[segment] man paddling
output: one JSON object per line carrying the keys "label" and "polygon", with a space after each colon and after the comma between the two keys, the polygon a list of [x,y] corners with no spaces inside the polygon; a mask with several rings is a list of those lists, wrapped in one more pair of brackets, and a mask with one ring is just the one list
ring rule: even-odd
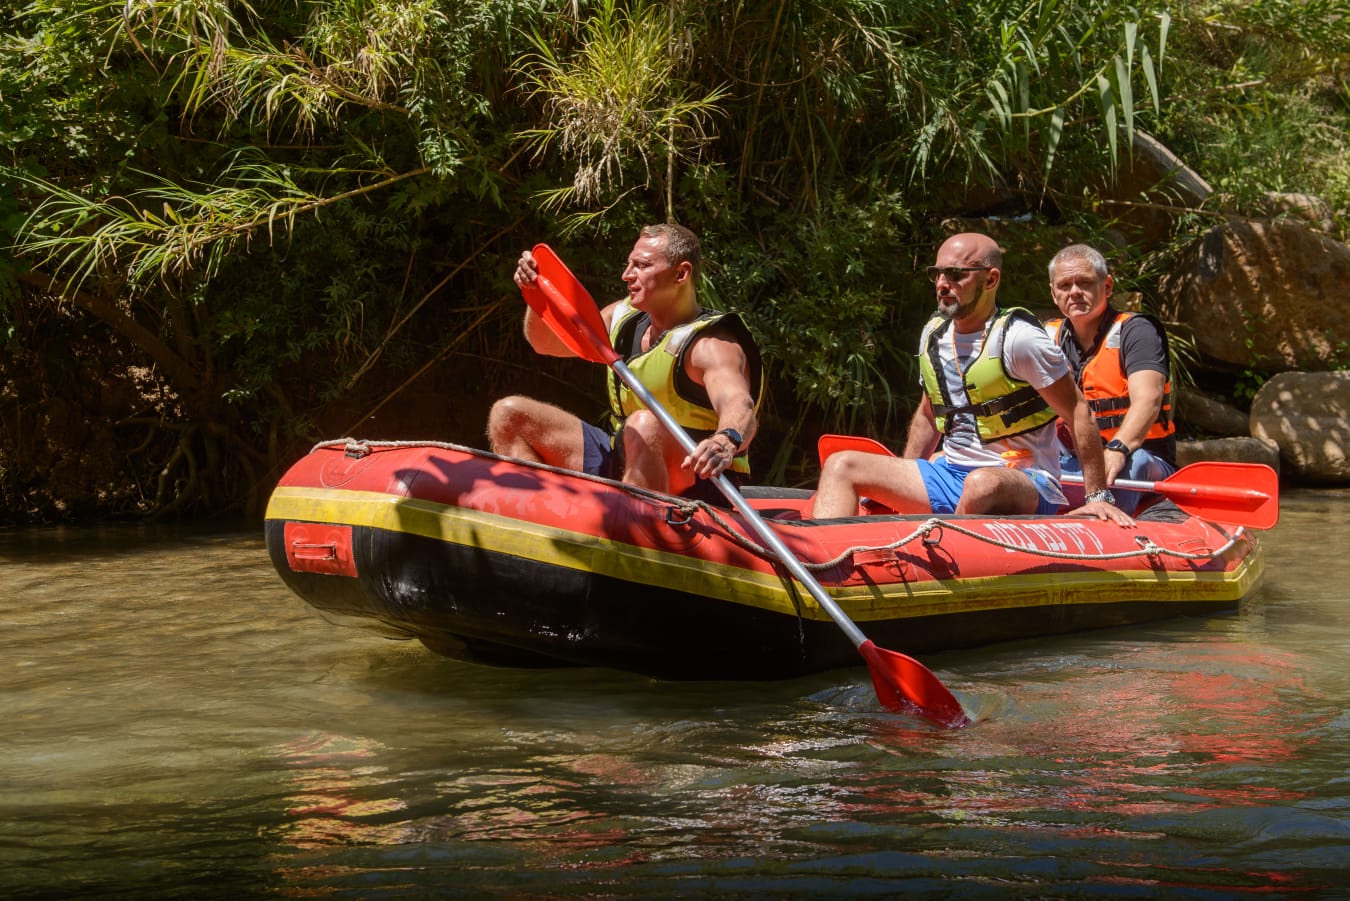
{"label": "man paddling", "polygon": [[[488,419],[488,436],[494,453],[622,480],[633,485],[715,503],[726,503],[712,480],[721,472],[737,483],[749,474],[748,448],[757,430],[757,410],[762,391],[762,366],[754,340],[738,316],[701,309],[696,298],[702,253],[697,235],[682,226],[667,224],[642,227],[622,275],[629,295],[600,311],[612,344],[641,382],[698,443],[688,455],[664,426],[612,372],[608,380],[610,427],[603,430],[556,406],[518,394],[495,402]],[[561,357],[576,356],[529,306],[523,319],[526,339],[537,353]],[[534,285],[538,271],[532,252],[523,252],[513,280],[522,287]]]}
{"label": "man paddling", "polygon": [[[1056,415],[1071,423],[1085,450],[1082,459],[1088,502],[1076,512],[1128,526],[1134,522],[1112,504],[1114,497],[1106,487],[1101,446],[1090,412],[1070,373],[1062,353],[1031,313],[1018,309],[999,310],[995,300],[1001,277],[1002,251],[991,237],[969,233],[955,235],[943,243],[928,274],[935,287],[938,310],[923,331],[920,346],[920,383],[924,393],[910,425],[903,459],[850,450],[830,455],[822,470],[813,512],[819,518],[854,515],[862,494],[901,512],[1013,514],[1053,513],[1066,502],[1059,484],[1059,444],[1055,432]],[[944,454],[931,460],[940,443]]]}
{"label": "man paddling", "polygon": [[[1118,310],[1110,305],[1114,282],[1103,254],[1088,245],[1072,245],[1059,251],[1049,264],[1051,298],[1064,317],[1047,322],[1047,330],[1064,353],[1071,370],[1092,411],[1104,445],[1106,483],[1114,483],[1117,478],[1150,482],[1162,481],[1175,472],[1176,443],[1172,418],[1172,395],[1167,337],[1163,325],[1151,316]],[[1145,497],[1156,500],[1157,495],[1122,491],[1116,505],[1132,515]],[[1068,473],[1081,469],[1071,439],[1061,455],[1061,468]]]}

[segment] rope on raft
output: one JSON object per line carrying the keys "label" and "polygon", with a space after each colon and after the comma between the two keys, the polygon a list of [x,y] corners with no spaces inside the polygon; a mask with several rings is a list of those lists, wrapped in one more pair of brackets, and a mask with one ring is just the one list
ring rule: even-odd
{"label": "rope on raft", "polygon": [[[1145,536],[1137,536],[1140,547],[1136,550],[1111,553],[1074,553],[1040,549],[1006,541],[979,533],[954,522],[935,517],[924,521],[910,535],[884,545],[858,545],[847,548],[828,560],[820,562],[802,561],[808,570],[827,570],[840,564],[856,553],[895,550],[917,539],[926,540],[935,530],[950,529],[978,541],[1015,552],[1058,559],[1084,561],[1097,561],[1121,559],[1146,555],[1150,557],[1165,556],[1188,560],[1208,560],[1222,556],[1240,540],[1245,530],[1240,527],[1226,543],[1216,550],[1194,553],[1174,550],[1160,546]],[[689,501],[686,506],[690,508],[702,508],[728,535],[735,543],[765,559],[777,559],[769,551],[742,535],[723,518],[716,508],[699,501]]]}
{"label": "rope on raft", "polygon": [[[1013,552],[1064,560],[1097,561],[1121,559],[1140,556],[1159,557],[1165,556],[1186,560],[1209,560],[1222,556],[1241,540],[1246,528],[1240,526],[1224,545],[1215,550],[1195,553],[1174,550],[1160,546],[1146,536],[1137,536],[1139,549],[1108,554],[1072,553],[1029,547],[981,534],[954,521],[933,517],[919,524],[910,535],[884,545],[858,545],[847,548],[828,560],[820,562],[802,561],[806,569],[814,571],[828,570],[841,564],[856,553],[896,550],[916,540],[928,541],[933,532],[949,529],[978,541]],[[747,537],[727,520],[718,508],[703,501],[680,499],[672,505],[672,496],[588,474],[504,456],[446,442],[419,440],[361,440],[343,438],[319,442],[310,451],[340,446],[351,456],[365,456],[372,448],[413,447],[431,447],[459,451],[564,473],[569,476],[620,487],[630,494],[678,511],[686,519],[702,511],[727,534],[728,538],[746,550],[766,560],[777,560],[776,554]]]}

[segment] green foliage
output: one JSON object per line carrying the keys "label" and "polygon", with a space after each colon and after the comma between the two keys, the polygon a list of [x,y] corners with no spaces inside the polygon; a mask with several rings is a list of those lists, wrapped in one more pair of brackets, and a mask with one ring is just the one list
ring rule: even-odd
{"label": "green foliage", "polygon": [[584,26],[581,45],[574,57],[564,59],[538,30],[530,35],[535,51],[520,62],[519,71],[530,96],[542,103],[544,123],[519,133],[538,160],[552,150],[577,164],[572,183],[540,192],[542,209],[555,211],[571,206],[602,206],[572,218],[573,229],[594,221],[620,199],[628,181],[643,189],[660,180],[677,158],[694,154],[708,139],[705,121],[725,92],[718,86],[697,99],[689,87],[678,82],[679,52],[670,17],[660,6],[637,6],[631,15],[618,8],[613,0],[601,0]]}
{"label": "green foliage", "polygon": [[[913,400],[913,341],[932,304],[931,287],[917,276],[954,216],[984,213],[1046,217],[1096,235],[1091,196],[1127,158],[1138,130],[1158,132],[1226,193],[1307,190],[1348,209],[1345,0],[1183,4],[1047,0],[835,0],[712,2],[344,0],[324,4],[225,0],[9,0],[0,40],[0,243],[0,329],[21,352],[42,330],[18,327],[61,313],[63,328],[104,329],[171,402],[156,408],[166,434],[145,471],[172,471],[193,454],[229,462],[195,469],[180,490],[210,510],[264,463],[249,442],[263,436],[274,459],[327,423],[357,421],[452,351],[489,359],[523,354],[509,266],[521,247],[548,238],[603,296],[616,287],[618,263],[641,223],[684,221],[705,238],[708,301],[744,312],[762,340],[773,378],[772,417],[784,437],[825,429],[896,434]],[[474,375],[496,379],[516,358],[485,367],[474,357]]]}
{"label": "green foliage", "polygon": [[1350,148],[1350,92],[1345,81],[1350,68],[1350,3],[1345,0],[1258,0],[1251,2],[1188,3],[1177,10],[1172,70],[1173,87],[1159,124],[1159,137],[1185,158],[1196,161],[1218,194],[1210,205],[1262,215],[1265,211],[1262,196],[1269,192],[1310,193],[1327,202],[1340,221],[1338,229],[1343,236],[1350,207],[1350,171],[1344,163]]}
{"label": "green foliage", "polygon": [[793,388],[783,417],[799,427],[809,413],[819,415],[848,429],[891,431],[901,401],[889,386],[898,365],[906,387],[912,377],[909,348],[897,355],[895,343],[903,311],[897,308],[892,285],[898,274],[895,261],[911,225],[899,197],[884,196],[861,208],[836,196],[812,219],[788,215],[766,227],[778,237],[772,253],[733,235],[717,235],[719,263],[704,294],[715,304],[742,309],[755,327],[764,354],[777,365],[777,376]]}

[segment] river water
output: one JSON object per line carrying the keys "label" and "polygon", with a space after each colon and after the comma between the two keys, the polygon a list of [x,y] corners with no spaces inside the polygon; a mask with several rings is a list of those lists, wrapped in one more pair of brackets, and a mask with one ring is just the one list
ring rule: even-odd
{"label": "river water", "polygon": [[605,670],[514,671],[457,663],[402,642],[328,624],[288,592],[272,570],[258,532],[156,531],[134,527],[0,532],[0,898],[572,898],[751,897],[784,898],[1350,898],[1350,562],[1345,558],[1350,492],[1285,492],[1281,525],[1266,535],[1267,583],[1238,613],[935,656],[924,660],[980,717],[973,727],[950,733],[880,711],[862,667],[784,683],[670,684]]}

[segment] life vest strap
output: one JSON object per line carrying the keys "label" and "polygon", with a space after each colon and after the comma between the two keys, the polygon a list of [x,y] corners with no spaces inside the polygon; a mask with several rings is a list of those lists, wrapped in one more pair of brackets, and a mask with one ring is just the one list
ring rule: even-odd
{"label": "life vest strap", "polygon": [[980,417],[985,417],[1000,414],[1005,426],[1036,410],[1034,404],[1039,400],[1041,408],[1046,405],[1036,389],[1028,385],[1007,395],[983,403],[958,406],[934,405],[934,415],[941,417],[949,417],[955,414],[970,413]]}
{"label": "life vest strap", "polygon": [[[1089,405],[1099,429],[1109,429],[1118,428],[1123,422],[1128,411],[1128,398],[1107,398],[1090,400]],[[1156,424],[1166,427],[1170,425],[1173,419],[1170,405],[1165,401],[1161,407],[1155,420]]]}

